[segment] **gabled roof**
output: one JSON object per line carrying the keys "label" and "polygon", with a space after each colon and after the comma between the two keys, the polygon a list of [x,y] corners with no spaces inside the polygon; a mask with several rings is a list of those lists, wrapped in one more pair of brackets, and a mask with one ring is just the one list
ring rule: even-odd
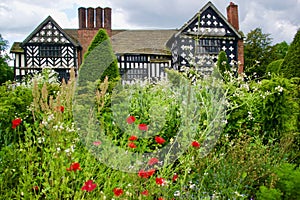
{"label": "gabled roof", "polygon": [[170,50],[166,46],[167,41],[179,30],[129,30],[121,31],[112,36],[111,40],[112,46],[114,53],[119,54],[146,54],[167,55],[171,55]]}
{"label": "gabled roof", "polygon": [[10,53],[24,53],[24,49],[22,48],[21,48],[20,44],[21,46],[21,42],[14,42],[10,50]]}
{"label": "gabled roof", "polygon": [[30,42],[30,40],[32,40],[34,36],[40,32],[42,28],[46,26],[49,22],[51,22],[59,32],[63,34],[63,35],[69,42],[75,46],[80,46],[79,42],[73,38],[68,35],[55,21],[51,16],[49,16],[32,32],[22,43],[22,47],[25,44]]}
{"label": "gabled roof", "polygon": [[238,31],[231,25],[219,10],[215,7],[213,3],[209,1],[206,5],[201,8],[198,13],[197,13],[186,23],[180,28],[178,32],[175,36],[177,37],[180,34],[192,23],[196,20],[197,20],[200,15],[209,8],[211,8],[214,12],[218,13],[217,14],[226,24],[234,33],[238,38],[242,38],[242,37]]}

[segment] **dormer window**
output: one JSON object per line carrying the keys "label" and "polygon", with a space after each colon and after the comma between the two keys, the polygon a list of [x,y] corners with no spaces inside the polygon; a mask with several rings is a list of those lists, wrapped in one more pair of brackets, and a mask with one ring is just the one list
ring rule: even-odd
{"label": "dormer window", "polygon": [[39,47],[39,53],[40,57],[62,57],[62,55],[61,46],[55,45],[43,45]]}

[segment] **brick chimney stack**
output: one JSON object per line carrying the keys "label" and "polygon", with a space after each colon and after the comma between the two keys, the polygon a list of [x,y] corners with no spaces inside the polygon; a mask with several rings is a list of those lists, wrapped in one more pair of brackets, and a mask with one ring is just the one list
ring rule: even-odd
{"label": "brick chimney stack", "polygon": [[227,8],[227,19],[230,24],[238,31],[239,29],[239,25],[238,10],[238,6],[236,5],[232,2],[230,2],[230,4]]}
{"label": "brick chimney stack", "polygon": [[100,28],[105,28],[109,36],[111,36],[111,8],[104,8],[104,9],[100,7],[94,8],[88,7],[90,8],[84,8],[82,7],[78,9],[79,30],[78,28],[78,39],[82,47],[82,49],[78,54],[78,60],[79,66],[82,62],[83,61],[81,59],[94,37],[97,33]]}
{"label": "brick chimney stack", "polygon": [[[230,24],[237,30],[235,31],[239,31],[239,23],[238,10],[238,6],[236,5],[232,2],[231,1],[229,5],[227,8],[227,19]],[[238,60],[240,64],[239,64],[238,68],[238,72],[239,74],[243,72],[244,70],[244,47],[243,38],[242,38],[238,40]]]}

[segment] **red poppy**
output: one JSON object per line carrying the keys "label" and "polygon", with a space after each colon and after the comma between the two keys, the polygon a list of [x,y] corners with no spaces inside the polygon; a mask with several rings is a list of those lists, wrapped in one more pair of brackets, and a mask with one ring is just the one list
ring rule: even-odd
{"label": "red poppy", "polygon": [[60,106],[59,109],[62,113],[63,113],[65,109],[64,106]]}
{"label": "red poppy", "polygon": [[97,186],[97,184],[92,182],[94,181],[92,180],[87,180],[89,181],[85,182],[85,184],[81,189],[82,191],[86,190],[85,191],[89,192],[94,190]]}
{"label": "red poppy", "polygon": [[134,141],[138,139],[138,137],[133,135],[129,137],[130,142],[131,141]]}
{"label": "red poppy", "polygon": [[162,144],[166,142],[165,139],[161,138],[163,137],[157,136],[156,135],[155,140],[158,144]]}
{"label": "red poppy", "polygon": [[138,172],[138,176],[142,178],[149,178],[150,177],[155,173],[155,169],[151,169],[147,171],[144,171],[143,169]]}
{"label": "red poppy", "polygon": [[117,196],[117,197],[122,195],[123,194],[123,190],[120,188],[114,188],[113,191],[115,196]]}
{"label": "red poppy", "polygon": [[12,120],[12,128],[14,129],[21,124],[22,120],[19,118],[15,118],[17,119]]}
{"label": "red poppy", "polygon": [[33,191],[37,192],[39,189],[39,187],[37,186],[33,186],[32,189]]}
{"label": "red poppy", "polygon": [[158,200],[164,200],[164,198],[163,197],[159,197]]}
{"label": "red poppy", "polygon": [[177,181],[178,177],[178,174],[175,173],[173,176],[172,180],[173,182]]}
{"label": "red poppy", "polygon": [[101,145],[101,141],[95,141],[94,140],[93,145],[97,146]]}
{"label": "red poppy", "polygon": [[153,165],[159,162],[160,161],[156,158],[151,158],[150,160],[149,158],[148,165]]}
{"label": "red poppy", "polygon": [[135,122],[136,118],[133,116],[129,116],[129,118],[128,116],[126,120],[128,124],[131,124]]}
{"label": "red poppy", "polygon": [[200,143],[197,141],[193,141],[191,144],[193,147],[198,148],[200,147]]}
{"label": "red poppy", "polygon": [[132,142],[131,141],[128,145],[129,148],[137,148],[137,146]]}
{"label": "red poppy", "polygon": [[141,192],[142,195],[146,196],[150,195],[149,194],[148,190],[143,190],[145,191]]}
{"label": "red poppy", "polygon": [[139,130],[143,131],[147,131],[148,130],[148,126],[145,124],[139,124],[138,126]]}
{"label": "red poppy", "polygon": [[68,169],[67,167],[67,171],[75,171],[76,173],[76,171],[81,169],[80,166],[81,165],[77,162],[73,163],[72,163]]}
{"label": "red poppy", "polygon": [[165,179],[163,178],[158,178],[157,176],[156,180],[156,184],[164,186],[162,185],[165,185]]}

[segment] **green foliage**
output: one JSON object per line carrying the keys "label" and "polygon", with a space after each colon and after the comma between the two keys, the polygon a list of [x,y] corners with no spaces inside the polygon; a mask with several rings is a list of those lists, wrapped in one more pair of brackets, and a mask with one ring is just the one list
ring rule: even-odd
{"label": "green foliage", "polygon": [[[19,117],[27,121],[32,122],[32,117],[30,116],[30,112],[29,108],[31,104],[32,100],[32,90],[29,88],[19,86],[19,87],[14,88],[10,85],[4,85],[0,87],[0,148],[13,142],[16,142],[17,136],[15,132],[13,132],[12,125],[12,120]],[[22,130],[22,128],[19,129]]]}
{"label": "green foliage", "polygon": [[279,200],[283,199],[280,197],[282,196],[281,192],[276,189],[272,188],[270,188],[270,189],[264,186],[260,186],[259,192],[257,194],[257,199],[260,200]]}
{"label": "green foliage", "polygon": [[0,85],[1,85],[7,81],[9,80],[13,80],[14,76],[13,70],[9,67],[7,62],[9,59],[8,55],[5,52],[8,46],[8,41],[4,40],[0,33]]}
{"label": "green foliage", "polygon": [[270,38],[270,34],[265,34],[263,33],[261,28],[256,28],[248,33],[245,40],[244,51],[245,62],[244,63],[245,68],[245,72],[248,76],[252,76],[254,72],[261,78],[265,75],[266,68],[269,63],[273,61],[273,59],[271,55],[272,53],[272,45],[271,47],[272,38]]}
{"label": "green foliage", "polygon": [[283,41],[285,42],[278,43],[273,46],[273,53],[272,57],[273,55],[272,59],[275,60],[284,59],[288,51],[289,47],[290,46],[286,43],[288,42]]}
{"label": "green foliage", "polygon": [[1,61],[2,59],[0,58],[0,85],[10,80],[11,82],[14,78],[14,74],[13,70],[9,67],[7,63],[3,61]]}
{"label": "green foliage", "polygon": [[276,168],[275,169],[275,173],[277,177],[277,180],[275,184],[275,188],[268,188],[264,186],[261,186],[259,191],[257,195],[258,199],[283,199],[287,200],[292,199],[299,199],[300,195],[300,168],[295,166],[295,165],[287,163],[283,163],[283,164]]}
{"label": "green foliage", "polygon": [[[106,151],[108,157],[113,159],[117,167],[123,166],[125,162],[115,157],[112,147],[104,147],[104,137],[95,138],[85,137],[75,125],[75,104],[78,98],[73,101],[74,86],[71,81],[58,87],[56,83],[46,83],[50,75],[46,73],[34,84],[14,87],[8,83],[0,87],[0,136],[1,140],[0,157],[0,199],[149,199],[154,200],[160,197],[167,199],[252,199],[297,199],[300,191],[299,185],[300,169],[294,165],[282,163],[292,163],[299,154],[299,143],[294,139],[299,133],[299,82],[298,78],[288,79],[272,75],[270,79],[257,82],[241,76],[236,78],[230,74],[226,82],[210,77],[203,79],[198,78],[192,83],[186,80],[186,76],[170,70],[167,75],[170,81],[162,80],[154,84],[145,81],[135,85],[117,85],[111,93],[106,93],[108,82],[101,83],[98,78],[79,80],[78,95],[82,95],[84,103],[90,101],[102,108],[92,114],[88,106],[81,110],[89,116],[94,113],[98,118],[96,125],[102,127],[111,145],[116,145],[127,154],[133,153],[156,152],[172,144],[177,150],[186,149],[174,163],[166,164],[165,160],[159,160],[162,164],[146,165],[144,167],[157,169],[150,178],[142,178],[136,173],[129,173],[113,169],[95,153],[90,153],[94,150]],[[102,64],[100,60],[109,55],[106,50],[103,57],[97,53],[98,45],[86,58],[86,64],[98,73]],[[187,145],[175,146],[174,142],[192,131],[196,131],[195,137],[189,139]],[[80,190],[87,180],[93,180],[97,185],[94,191],[88,192]],[[23,118],[22,124],[15,129],[11,128],[11,120],[17,117]],[[113,188],[121,188],[124,192],[119,198],[113,194]],[[77,171],[67,170],[75,162],[80,164],[81,169]],[[142,123],[149,125],[149,131],[140,131],[137,126]],[[167,141],[163,144],[159,144],[153,139],[157,134]],[[155,182],[158,177],[164,178],[167,184],[160,186]],[[186,94],[193,95],[197,101],[183,101]],[[136,117],[135,123],[128,124],[125,119],[130,115]],[[180,125],[193,121],[196,125],[182,129]],[[83,70],[81,76],[89,78],[91,71]],[[201,146],[196,148],[191,145],[192,140],[198,141]],[[84,134],[89,133],[90,126],[82,127]],[[85,93],[90,87],[95,88],[90,96]],[[139,136],[135,141],[128,141],[131,135]],[[210,121],[224,125],[216,128]],[[137,148],[129,148],[129,142],[133,142]],[[149,196],[142,195],[143,190],[148,190]],[[62,112],[58,107],[62,105],[66,106]],[[174,172],[178,175],[177,180],[173,180]],[[112,62],[112,57],[104,65]],[[96,84],[102,85],[98,91]],[[178,136],[178,131],[186,131]],[[200,116],[195,120],[196,115],[192,111]],[[225,108],[228,115],[224,116]]]}
{"label": "green foliage", "polygon": [[300,47],[299,49],[300,43],[300,30],[298,30],[291,44],[287,54],[284,59],[280,72],[282,72],[284,76],[285,77],[287,78],[300,77],[299,62],[300,64]]}
{"label": "green foliage", "polygon": [[224,78],[226,79],[226,75],[227,76],[225,72],[228,71],[230,71],[230,65],[229,65],[227,56],[225,51],[220,51],[219,55],[218,56],[217,65],[219,72],[223,77]]}
{"label": "green foliage", "polygon": [[268,74],[268,72],[272,74],[276,74],[278,75],[280,71],[281,66],[284,60],[285,59],[278,59],[280,60],[276,60],[270,63],[267,67],[266,71]]}
{"label": "green foliage", "polygon": [[[80,75],[85,77],[87,77],[86,78],[90,76],[96,76],[97,78],[97,75],[93,74],[94,71],[99,73],[99,69],[93,71],[93,68],[101,68],[100,72],[101,74],[100,80],[103,81],[107,75],[109,81],[111,84],[109,87],[109,91],[111,91],[115,84],[115,82],[119,81],[120,77],[117,61],[117,60],[112,50],[110,39],[105,29],[99,29],[99,30],[90,44],[84,56],[84,60],[82,65],[80,68],[80,74],[84,73],[86,75]],[[93,51],[95,51],[92,56],[93,58],[88,59],[88,58]],[[89,72],[83,72],[85,68],[89,68]],[[95,65],[96,66],[90,68],[91,65]],[[96,62],[99,61],[101,62]],[[89,66],[84,66],[87,65]]]}

